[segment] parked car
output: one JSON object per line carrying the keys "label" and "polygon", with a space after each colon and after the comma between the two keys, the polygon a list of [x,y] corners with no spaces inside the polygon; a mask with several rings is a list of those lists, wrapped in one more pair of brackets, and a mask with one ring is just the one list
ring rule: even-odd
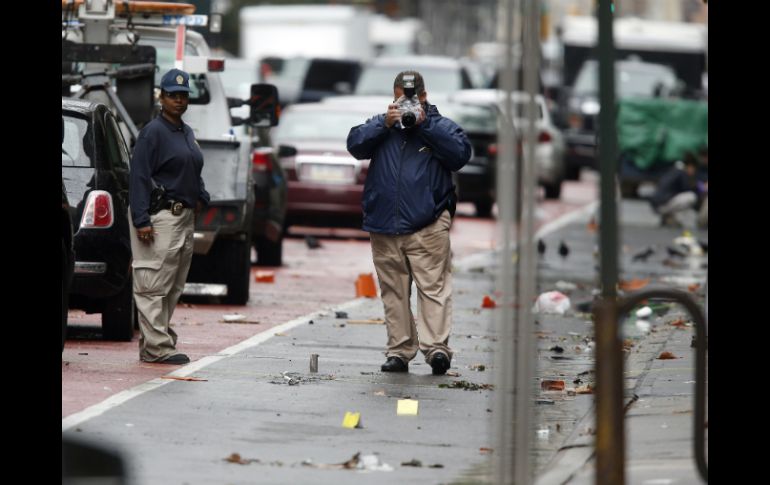
{"label": "parked car", "polygon": [[364,106],[323,102],[290,105],[282,114],[280,125],[274,128],[272,134],[274,145],[279,146],[280,159],[288,179],[288,203],[286,225],[298,224],[311,225],[335,225],[360,227],[362,220],[361,196],[369,162],[357,160],[348,153],[346,142],[350,128],[364,122],[375,113]]}
{"label": "parked car", "polygon": [[[269,127],[256,127],[243,124],[236,127],[245,139],[250,139],[252,147],[251,156],[251,165],[254,184],[254,211],[252,219],[251,244],[256,252],[256,264],[263,266],[280,266],[282,262],[282,254],[287,197],[287,183],[285,174],[272,148]],[[225,70],[220,74],[227,98],[249,99],[251,91],[251,85],[258,82],[259,63],[246,59],[229,58],[225,63]],[[249,117],[249,105],[231,108],[231,116],[237,116],[245,119]]]}
{"label": "parked car", "polygon": [[393,96],[393,81],[398,73],[407,70],[416,70],[422,74],[429,96],[436,95],[449,94],[462,89],[469,89],[474,87],[469,74],[463,63],[453,58],[438,56],[400,56],[398,57],[384,57],[376,58],[365,65],[357,84],[354,94],[368,96],[374,95],[387,96]]}
{"label": "parked car", "polygon": [[133,335],[136,312],[133,298],[128,208],[129,168],[129,151],[114,116],[104,104],[80,99],[62,98],[63,135],[62,148],[62,179],[67,198],[71,204],[68,209],[74,231],[72,246],[74,250],[74,274],[69,293],[68,307],[82,309],[89,313],[100,313],[104,339],[130,341]]}
{"label": "parked car", "polygon": [[[563,133],[553,124],[545,99],[542,95],[535,95],[538,108],[536,113],[537,143],[535,150],[535,167],[538,184],[544,188],[545,197],[549,199],[556,199],[560,198],[562,182],[565,178],[565,143]],[[468,90],[456,93],[449,98],[453,101],[458,103],[477,104],[495,106],[500,115],[504,110],[504,91],[488,89],[486,90]],[[529,98],[526,93],[517,91],[512,94],[514,114],[514,125],[519,132],[516,138],[523,140],[524,132],[520,129],[526,126],[526,115],[525,105]]]}
{"label": "parked car", "polygon": [[[598,60],[586,60],[577,75],[574,85],[569,92],[567,106],[567,127],[565,134],[567,153],[567,179],[573,180],[578,178],[581,167],[598,168],[597,152],[598,116],[600,108],[599,99]],[[666,65],[632,60],[615,61],[616,85],[617,99],[665,97],[676,93],[681,88],[681,84],[677,79],[674,69]]]}
{"label": "parked car", "polygon": [[63,352],[66,337],[68,310],[69,293],[73,277],[75,256],[72,244],[73,234],[72,223],[70,215],[70,209],[63,178],[62,176],[62,207],[60,215],[60,221],[62,237],[62,255],[61,262],[62,284],[62,350]]}
{"label": "parked car", "polygon": [[348,95],[352,93],[360,76],[362,68],[361,62],[357,60],[313,58],[309,63],[303,82],[298,102],[316,102],[330,96]]}

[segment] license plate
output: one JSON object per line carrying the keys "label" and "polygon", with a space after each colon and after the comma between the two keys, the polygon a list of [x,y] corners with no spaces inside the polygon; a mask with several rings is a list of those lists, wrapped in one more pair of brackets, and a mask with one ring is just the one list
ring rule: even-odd
{"label": "license plate", "polygon": [[301,168],[301,177],[303,181],[323,183],[335,183],[339,184],[346,183],[354,183],[354,170],[352,166],[348,165],[320,164],[303,164]]}

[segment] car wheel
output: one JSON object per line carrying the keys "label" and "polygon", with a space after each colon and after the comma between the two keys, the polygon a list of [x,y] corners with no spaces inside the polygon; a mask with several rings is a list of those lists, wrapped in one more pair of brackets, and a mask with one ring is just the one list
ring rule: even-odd
{"label": "car wheel", "polygon": [[249,298],[250,277],[251,273],[250,262],[250,246],[248,240],[241,241],[237,240],[223,240],[218,243],[221,244],[219,253],[221,268],[225,271],[224,278],[224,282],[227,286],[228,294],[223,298],[223,302],[227,304],[240,305],[245,305]]}
{"label": "car wheel", "polygon": [[549,184],[543,184],[545,192],[545,199],[559,199],[561,191],[561,181],[557,181]]}
{"label": "car wheel", "polygon": [[479,217],[487,218],[491,216],[491,214],[493,203],[492,199],[485,199],[479,200],[474,202],[475,207],[476,211],[476,216]]}
{"label": "car wheel", "polygon": [[568,164],[565,168],[565,180],[576,181],[580,179],[581,166],[577,165]]}
{"label": "car wheel", "polygon": [[276,242],[272,241],[266,237],[259,237],[256,242],[257,260],[257,266],[282,266],[282,253],[283,237],[281,236]]}
{"label": "car wheel", "polygon": [[102,322],[103,338],[106,340],[121,341],[131,341],[134,333],[134,324],[136,311],[133,296],[133,289],[132,278],[128,277],[123,288],[119,293],[105,302],[104,309],[102,316]]}

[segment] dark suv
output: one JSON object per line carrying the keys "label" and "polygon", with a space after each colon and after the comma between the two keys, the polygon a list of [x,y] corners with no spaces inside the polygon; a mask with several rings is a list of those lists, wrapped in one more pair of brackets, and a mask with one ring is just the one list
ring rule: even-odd
{"label": "dark suv", "polygon": [[105,105],[96,102],[62,97],[63,138],[62,143],[62,177],[74,233],[72,243],[75,255],[74,272],[69,295],[69,308],[78,308],[90,313],[101,313],[104,339],[128,341],[132,339],[136,313],[133,300],[128,208],[129,168],[129,152],[114,116]]}

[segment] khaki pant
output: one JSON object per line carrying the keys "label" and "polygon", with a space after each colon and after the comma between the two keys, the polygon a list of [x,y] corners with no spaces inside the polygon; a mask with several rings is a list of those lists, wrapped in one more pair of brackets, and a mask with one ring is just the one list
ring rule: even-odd
{"label": "khaki pant", "polygon": [[[395,235],[370,234],[374,265],[378,276],[388,335],[387,356],[396,356],[408,363],[420,349],[425,356],[426,363],[430,361],[436,351],[444,352],[451,360],[452,352],[448,345],[452,315],[451,295],[452,291],[450,243],[449,232],[451,220],[449,211],[445,211],[437,221],[415,233],[407,235]],[[416,322],[412,313],[410,302],[412,280],[417,284],[419,314]]]}
{"label": "khaki pant", "polygon": [[161,360],[178,353],[176,349],[177,334],[170,326],[170,320],[184,288],[193,253],[194,211],[190,209],[184,209],[181,215],[175,216],[168,209],[151,216],[154,235],[154,242],[150,244],[142,243],[138,238],[133,223],[129,224],[131,236],[134,298],[139,317],[140,336],[139,341],[140,359],[149,362]]}

